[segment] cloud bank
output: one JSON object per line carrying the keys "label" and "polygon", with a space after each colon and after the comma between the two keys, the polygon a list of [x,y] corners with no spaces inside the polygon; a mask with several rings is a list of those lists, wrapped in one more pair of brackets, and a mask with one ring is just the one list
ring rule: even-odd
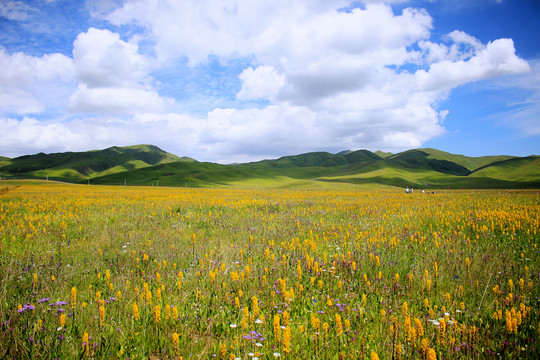
{"label": "cloud bank", "polygon": [[[75,38],[72,55],[48,54],[39,57],[0,50],[0,67],[10,70],[0,73],[0,139],[4,149],[37,150],[83,150],[116,144],[153,143],[175,153],[218,162],[246,161],[316,150],[336,151],[362,148],[396,151],[420,146],[426,141],[445,133],[444,121],[449,110],[439,107],[454,88],[467,83],[529,72],[529,63],[517,57],[512,39],[494,39],[485,45],[470,34],[455,30],[438,41],[431,39],[433,20],[425,10],[410,8],[395,14],[389,2],[365,1],[358,6],[349,1],[278,0],[270,2],[226,1],[127,0],[116,9],[93,9],[111,24],[111,29],[90,28]],[[215,57],[225,65],[229,59],[242,59],[247,65],[238,72],[238,82],[229,107],[212,109],[204,116],[187,113],[178,105],[186,99],[175,98],[174,92],[164,95],[154,74],[164,68],[173,73],[177,65],[184,72],[207,66],[209,57]],[[14,3],[3,11],[24,22],[24,8]],[[67,115],[40,122],[41,117],[63,106]],[[135,29],[126,35],[114,29]],[[53,100],[49,88],[62,100]],[[35,134],[44,134],[40,142]]]}

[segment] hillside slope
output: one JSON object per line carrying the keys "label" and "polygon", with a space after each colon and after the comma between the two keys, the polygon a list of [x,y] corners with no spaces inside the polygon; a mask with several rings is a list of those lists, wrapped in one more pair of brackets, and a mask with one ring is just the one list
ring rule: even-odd
{"label": "hillside slope", "polygon": [[533,182],[540,183],[540,156],[528,156],[530,157],[518,158],[513,158],[488,164],[479,168],[472,173],[470,177],[487,177],[495,179],[510,181]]}
{"label": "hillside slope", "polygon": [[428,158],[438,160],[444,160],[449,161],[462,166],[466,168],[471,171],[473,171],[479,168],[495,162],[508,160],[516,157],[512,156],[503,155],[495,156],[469,157],[468,156],[460,155],[453,154],[435,149],[429,148],[423,148],[418,150],[426,153]]}
{"label": "hillside slope", "polygon": [[349,186],[372,186],[413,187],[417,189],[468,188],[540,188],[540,156],[523,157],[501,156],[470,157],[452,154],[434,149],[414,149],[395,154],[379,152],[374,153],[367,150],[345,151],[335,154],[324,152],[314,152],[243,164],[225,165],[197,161],[170,154],[152,145],[138,145],[127,147],[112,147],[107,149],[78,153],[40,154],[0,160],[0,172],[3,178],[17,177],[22,178],[47,178],[78,183],[129,185],[158,185],[198,187],[264,187],[268,188],[309,187],[333,187],[343,183]]}
{"label": "hillside slope", "polygon": [[86,179],[117,172],[129,171],[162,163],[181,161],[195,161],[192,159],[184,158],[168,153],[153,145],[137,145],[125,147],[111,147],[106,149],[83,152],[71,152],[47,154],[41,153],[23,156],[3,161],[0,165],[0,171],[5,176],[28,178],[45,178],[76,182]]}

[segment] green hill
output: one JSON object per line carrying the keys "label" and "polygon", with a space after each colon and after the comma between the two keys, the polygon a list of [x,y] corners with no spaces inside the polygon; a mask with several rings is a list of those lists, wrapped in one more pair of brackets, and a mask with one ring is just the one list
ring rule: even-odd
{"label": "green hill", "polygon": [[285,156],[275,160],[264,160],[257,162],[246,164],[244,165],[254,168],[279,168],[302,167],[330,167],[344,165],[348,164],[346,157],[326,152],[312,152],[293,156]]}
{"label": "green hill", "polygon": [[122,172],[169,162],[184,161],[195,161],[192,159],[184,158],[168,153],[153,145],[137,145],[126,147],[111,147],[106,149],[83,152],[71,152],[47,154],[41,153],[13,158],[0,165],[0,172],[7,177],[32,178],[45,178],[76,182],[116,172]]}
{"label": "green hill", "polygon": [[467,168],[452,161],[435,159],[429,157],[429,154],[421,150],[415,149],[390,156],[385,159],[386,162],[403,166],[410,169],[416,169],[429,170],[447,174],[465,176],[471,172]]}
{"label": "green hill", "polygon": [[3,178],[47,178],[78,183],[129,185],[196,187],[247,187],[276,188],[307,187],[312,188],[373,186],[412,187],[417,189],[466,188],[540,188],[540,156],[521,157],[501,156],[470,157],[452,154],[431,148],[409,150],[395,154],[379,152],[374,153],[367,150],[345,151],[335,154],[324,152],[314,152],[243,164],[225,165],[197,161],[170,154],[152,145],[138,145],[126,147],[112,147],[107,149],[76,153],[39,154],[9,159],[0,159],[0,172]]}
{"label": "green hill", "polygon": [[390,152],[385,152],[378,150],[374,153],[377,155],[381,157],[382,158],[386,158],[395,154],[392,153]]}
{"label": "green hill", "polygon": [[486,177],[501,180],[540,183],[540,156],[528,156],[530,157],[518,158],[511,158],[507,160],[499,161],[480,167],[471,174],[471,177]]}
{"label": "green hill", "polygon": [[499,161],[507,160],[515,157],[511,156],[507,156],[503,155],[499,156],[468,157],[463,155],[457,155],[434,149],[430,148],[425,148],[423,149],[417,149],[427,154],[428,159],[443,160],[452,162],[462,166],[466,168],[471,171],[475,170],[486,165]]}

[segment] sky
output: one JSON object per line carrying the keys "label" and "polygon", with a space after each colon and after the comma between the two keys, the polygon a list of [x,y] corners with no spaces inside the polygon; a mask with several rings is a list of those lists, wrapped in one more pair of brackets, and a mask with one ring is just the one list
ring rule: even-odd
{"label": "sky", "polygon": [[363,149],[397,152],[424,146],[467,156],[502,155],[529,156],[540,152],[540,0],[277,0],[267,1],[245,0],[0,0],[0,156],[14,157],[42,152],[84,151],[139,144],[152,144],[176,155],[220,163],[246,162],[316,151],[334,152]]}

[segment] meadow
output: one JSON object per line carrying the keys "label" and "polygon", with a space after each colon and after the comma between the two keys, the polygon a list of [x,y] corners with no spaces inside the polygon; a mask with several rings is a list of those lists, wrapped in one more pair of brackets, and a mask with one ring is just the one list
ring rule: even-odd
{"label": "meadow", "polygon": [[278,359],[536,359],[540,357],[539,257],[540,197],[537,191],[448,190],[430,194],[407,194],[401,189],[259,190],[67,185],[50,183],[1,181],[0,192],[0,359],[162,359]]}

